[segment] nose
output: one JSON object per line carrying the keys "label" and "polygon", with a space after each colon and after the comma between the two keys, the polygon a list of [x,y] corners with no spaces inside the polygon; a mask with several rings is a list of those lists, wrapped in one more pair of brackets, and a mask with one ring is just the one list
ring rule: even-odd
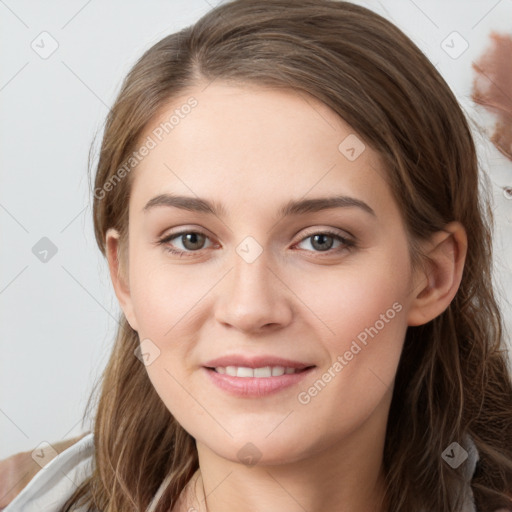
{"label": "nose", "polygon": [[216,320],[225,326],[249,333],[261,333],[283,328],[291,322],[293,317],[292,299],[293,293],[279,274],[275,269],[275,265],[269,266],[269,259],[264,251],[254,262],[249,262],[235,253],[233,260],[233,267],[223,280],[219,289],[216,301]]}

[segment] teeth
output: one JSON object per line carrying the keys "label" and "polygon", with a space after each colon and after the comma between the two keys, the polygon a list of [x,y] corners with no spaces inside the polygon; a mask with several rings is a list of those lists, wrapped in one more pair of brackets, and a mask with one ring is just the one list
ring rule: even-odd
{"label": "teeth", "polygon": [[256,368],[241,367],[231,366],[225,367],[216,367],[215,371],[220,374],[225,374],[238,377],[254,377],[258,378],[263,377],[280,376],[284,374],[289,374],[296,373],[296,368],[287,368],[280,366],[269,367],[271,366]]}
{"label": "teeth", "polygon": [[278,366],[272,368],[272,376],[280,376],[284,374],[285,372],[285,368],[280,366]]}
{"label": "teeth", "polygon": [[[272,375],[271,368],[272,367],[264,367],[262,368],[255,368],[253,372],[252,371],[253,375],[250,375],[251,372],[247,372],[248,376],[261,377],[268,377]],[[239,373],[236,374],[239,375]]]}

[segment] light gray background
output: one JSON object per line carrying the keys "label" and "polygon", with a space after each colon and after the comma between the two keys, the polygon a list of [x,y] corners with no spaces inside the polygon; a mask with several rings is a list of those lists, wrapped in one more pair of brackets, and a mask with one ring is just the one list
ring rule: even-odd
{"label": "light gray background", "polygon": [[[53,0],[47,2],[0,0],[0,135],[2,142],[0,157],[1,186],[0,195],[1,248],[0,253],[0,459],[18,451],[31,449],[44,441],[52,443],[81,433],[81,417],[94,380],[101,374],[112,344],[119,308],[111,286],[107,266],[96,245],[92,232],[91,205],[86,169],[89,147],[97,131],[99,146],[102,123],[127,71],[143,51],[166,35],[192,23],[219,2],[200,0],[189,1]],[[397,0],[381,2],[371,0],[355,2],[377,11],[398,25],[428,55],[457,95],[465,111],[490,133],[495,120],[470,101],[471,64],[488,44],[490,30],[512,34],[512,0]],[[512,186],[512,164],[479,133],[475,133],[482,163],[492,180],[497,220],[495,268],[508,329],[512,333],[512,201],[504,196],[502,186]],[[455,30],[470,44],[467,50],[454,60],[440,45]],[[57,246],[57,253],[44,264],[31,251],[42,237],[47,237]],[[46,30],[58,44],[57,50],[45,60],[31,48],[32,43],[51,49],[49,36],[39,36]]]}

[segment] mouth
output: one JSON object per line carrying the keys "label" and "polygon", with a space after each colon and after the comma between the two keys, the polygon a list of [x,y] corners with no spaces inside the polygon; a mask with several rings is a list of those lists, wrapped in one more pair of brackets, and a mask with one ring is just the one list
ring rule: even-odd
{"label": "mouth", "polygon": [[299,368],[279,366],[250,367],[236,366],[229,365],[225,367],[220,366],[210,367],[203,367],[206,376],[213,385],[227,394],[240,398],[251,398],[256,399],[276,394],[287,389],[294,389],[310,375],[314,372],[316,366],[308,366]]}
{"label": "mouth", "polygon": [[306,366],[302,368],[278,366],[266,366],[254,368],[241,366],[228,366],[206,367],[206,369],[222,375],[227,375],[232,377],[251,378],[264,378],[277,377],[305,372],[314,367],[313,365],[311,366]]}

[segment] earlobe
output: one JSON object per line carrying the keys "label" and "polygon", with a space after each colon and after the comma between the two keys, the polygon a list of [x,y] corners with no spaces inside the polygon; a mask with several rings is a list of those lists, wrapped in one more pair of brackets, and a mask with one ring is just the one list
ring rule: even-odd
{"label": "earlobe", "polygon": [[415,281],[417,286],[413,291],[413,296],[408,314],[408,325],[415,326],[425,324],[439,315],[446,310],[456,294],[461,282],[467,250],[467,236],[464,228],[460,222],[450,222],[443,231],[436,232],[429,241],[426,253],[428,257],[428,270],[422,270],[418,269]]}
{"label": "earlobe", "polygon": [[120,245],[120,239],[119,232],[111,227],[106,234],[106,255],[108,263],[110,276],[116,296],[127,320],[132,328],[137,331],[137,325],[134,313],[128,278],[128,271],[126,258],[121,254]]}

